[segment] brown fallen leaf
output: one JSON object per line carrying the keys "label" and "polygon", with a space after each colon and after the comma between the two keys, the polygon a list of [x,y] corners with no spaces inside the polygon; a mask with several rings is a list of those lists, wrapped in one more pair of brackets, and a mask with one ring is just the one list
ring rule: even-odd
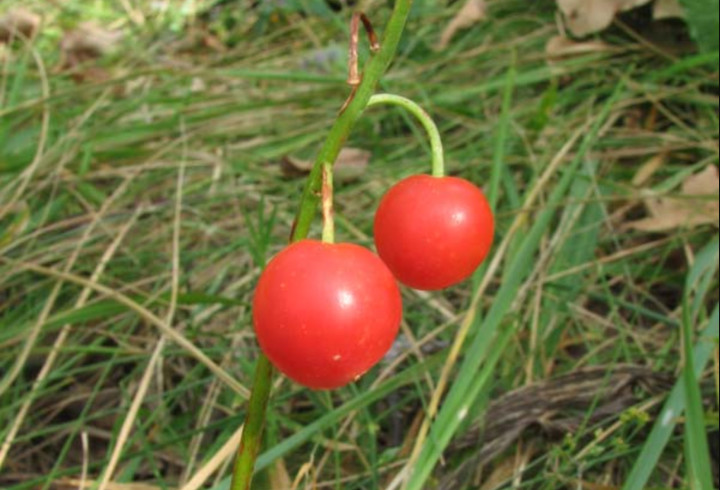
{"label": "brown fallen leaf", "polygon": [[283,459],[278,459],[269,469],[269,483],[271,488],[276,489],[290,489],[292,485],[291,479],[284,461]]}
{"label": "brown fallen leaf", "polygon": [[487,12],[486,4],[485,0],[467,0],[465,4],[447,26],[443,32],[438,47],[444,50],[449,44],[452,38],[458,31],[472,26],[472,25],[485,19]]}
{"label": "brown fallen leaf", "polygon": [[[372,156],[371,152],[356,148],[342,148],[334,166],[334,176],[337,181],[351,181],[360,177],[366,170]],[[295,178],[304,176],[308,174],[312,168],[314,162],[297,158],[290,156],[285,156],[281,162],[281,169],[283,174],[287,177]]]}
{"label": "brown fallen leaf", "polygon": [[[56,481],[58,490],[73,490],[91,488],[98,485],[99,481],[89,479],[66,478]],[[116,483],[110,482],[104,487],[110,490],[160,490],[162,487],[149,484],[137,483]]]}
{"label": "brown fallen leaf", "polygon": [[584,490],[620,490],[620,487],[613,485],[608,485],[593,483],[582,480],[575,480],[574,482],[577,488]]}
{"label": "brown fallen leaf", "polygon": [[41,17],[33,12],[25,8],[19,7],[9,11],[0,18],[0,42],[7,42],[14,38],[21,36],[30,39],[37,33],[41,22]]}
{"label": "brown fallen leaf", "polygon": [[503,484],[509,480],[526,466],[533,457],[538,452],[531,443],[527,448],[518,449],[515,453],[510,454],[498,463],[491,474],[486,478],[480,490],[495,490],[503,487]]}
{"label": "brown fallen leaf", "polygon": [[557,0],[558,6],[564,15],[567,26],[574,35],[581,37],[603,30],[609,26],[617,13],[629,10],[641,6],[650,2],[652,0]]}
{"label": "brown fallen leaf", "polygon": [[[298,472],[292,485],[291,490],[300,490],[300,485],[304,482],[306,478],[312,480],[315,474],[314,461],[311,455],[311,460],[303,464]],[[302,488],[308,488],[307,485]],[[309,488],[315,488],[314,486]]]}
{"label": "brown fallen leaf", "polygon": [[720,209],[720,202],[717,195],[720,190],[720,179],[717,166],[711,165],[704,170],[687,178],[682,185],[681,193],[683,197],[664,197],[648,196],[644,201],[649,217],[626,223],[625,228],[646,232],[663,232],[683,228],[690,228],[705,225],[718,225]]}
{"label": "brown fallen leaf", "polygon": [[659,20],[671,18],[685,18],[685,12],[682,6],[680,5],[679,0],[656,0],[653,6],[653,20]]}
{"label": "brown fallen leaf", "polygon": [[61,58],[60,68],[73,68],[82,63],[99,58],[112,52],[117,49],[123,37],[122,31],[110,30],[102,27],[93,22],[86,22],[79,25],[76,29],[66,32],[60,42]]}
{"label": "brown fallen leaf", "polygon": [[665,163],[667,159],[667,153],[660,153],[654,156],[644,163],[636,173],[632,181],[633,186],[639,187],[647,183],[650,179]]}
{"label": "brown fallen leaf", "polygon": [[562,35],[558,35],[549,39],[546,45],[546,54],[549,61],[556,61],[574,56],[606,51],[610,50],[611,46],[604,42],[600,41],[590,41],[580,42],[572,40]]}

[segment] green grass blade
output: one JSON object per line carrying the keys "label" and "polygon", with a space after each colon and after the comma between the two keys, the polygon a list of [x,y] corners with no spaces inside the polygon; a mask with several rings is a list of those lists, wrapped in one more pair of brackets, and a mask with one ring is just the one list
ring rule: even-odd
{"label": "green grass blade", "polygon": [[341,406],[325,415],[259,456],[257,460],[256,472],[261,470],[277,459],[283,456],[303,443],[319,432],[337,422],[350,413],[366,406],[382,398],[403,386],[416,382],[428,370],[440,363],[442,359],[440,355],[435,355],[424,362],[415,365],[385,381],[375,389],[362,393]]}
{"label": "green grass blade", "polygon": [[685,421],[686,434],[685,445],[685,455],[691,487],[698,490],[712,488],[713,479],[710,463],[710,457],[701,391],[694,373],[695,360],[692,347],[694,328],[696,315],[694,310],[699,309],[700,302],[695,302],[696,308],[691,307],[691,297],[694,290],[698,288],[696,298],[704,298],[710,285],[718,264],[718,240],[713,240],[697,257],[694,265],[688,277],[683,304],[683,335],[685,363],[682,378],[685,389],[686,414]]}
{"label": "green grass blade", "polygon": [[507,81],[503,93],[503,98],[501,114],[497,127],[495,142],[495,148],[493,154],[493,167],[491,175],[491,183],[488,198],[493,210],[497,210],[497,204],[499,196],[500,183],[503,173],[502,169],[507,151],[507,147],[508,137],[511,119],[511,110],[516,73],[515,62],[516,55],[513,53],[512,63],[507,74]]}
{"label": "green grass blade", "polygon": [[[596,140],[599,131],[623,90],[623,84],[618,84],[614,93],[604,105],[593,126],[584,139],[576,156],[566,169],[562,178],[556,185],[548,199],[546,208],[540,212],[509,267],[509,272],[506,276],[489,312],[477,332],[455,381],[431,429],[428,441],[423,448],[413,468],[406,490],[421,490],[447,445],[465,418],[460,415],[465,414],[476,398],[487,385],[487,378],[481,378],[478,382],[478,373],[482,365],[486,363],[484,369],[492,369],[500,358],[504,345],[492,346],[487,339],[493,339],[506,315],[510,310],[524,279],[532,268],[532,264],[539,245],[555,214],[556,207],[566,195],[587,152]],[[515,329],[507,328],[514,333]],[[490,350],[493,354],[488,357]]]}
{"label": "green grass blade", "polygon": [[[361,393],[341,406],[316,420],[260,455],[256,461],[255,472],[259,472],[268,467],[275,461],[312,439],[315,435],[339,422],[342,418],[355,411],[363,408],[377,401],[404,386],[416,382],[424,373],[440,364],[443,358],[439,355],[435,355],[424,362],[416,364],[382,383],[375,389]],[[231,479],[227,478],[212,489],[214,490],[227,490]]]}
{"label": "green grass blade", "polygon": [[[684,412],[686,405],[685,381],[682,379],[677,381],[655,423],[624,485],[622,490],[642,490],[646,488],[651,475],[658,462],[663,451],[670,439],[677,423],[678,417]],[[702,333],[692,352],[692,357],[694,361],[694,369],[693,373],[696,379],[701,376],[714,351],[717,340],[720,323],[720,305],[717,305],[707,326]],[[715,342],[710,341],[715,338]]]}

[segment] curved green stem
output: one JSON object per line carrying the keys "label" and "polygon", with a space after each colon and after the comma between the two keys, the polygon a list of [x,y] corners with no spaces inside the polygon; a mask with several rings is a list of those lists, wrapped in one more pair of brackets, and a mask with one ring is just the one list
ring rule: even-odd
{"label": "curved green stem", "polygon": [[[380,79],[388,68],[394,56],[408,17],[412,0],[396,0],[394,9],[386,27],[380,50],[366,64],[361,82],[350,101],[337,118],[319,152],[305,188],[291,238],[293,242],[306,238],[317,210],[318,202],[322,189],[322,180],[323,167],[333,165],[351,130],[364,111]],[[230,490],[250,490],[256,457],[260,447],[265,420],[266,409],[272,383],[273,369],[268,359],[262,353],[257,362],[250,401],[241,442],[235,460]]]}
{"label": "curved green stem", "polygon": [[439,131],[435,123],[428,113],[414,101],[404,97],[392,94],[378,94],[372,96],[369,101],[368,107],[380,105],[394,105],[399,106],[407,110],[418,119],[428,133],[431,146],[432,158],[432,174],[436,177],[443,177],[445,173],[444,154],[442,142]]}

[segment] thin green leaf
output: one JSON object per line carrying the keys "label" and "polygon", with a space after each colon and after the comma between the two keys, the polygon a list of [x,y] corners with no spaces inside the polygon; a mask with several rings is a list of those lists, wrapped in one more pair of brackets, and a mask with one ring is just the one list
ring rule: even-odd
{"label": "thin green leaf", "polygon": [[[686,406],[685,379],[680,379],[676,383],[660,413],[624,485],[622,490],[642,490],[647,488],[648,481],[673,433],[678,420],[684,411]],[[714,351],[716,342],[710,341],[714,338],[717,342],[720,323],[720,304],[715,309],[707,326],[701,335],[693,350],[692,357],[694,361],[694,375],[696,379],[701,376]]]}
{"label": "thin green leaf", "polygon": [[685,445],[685,454],[691,488],[698,490],[712,488],[713,477],[710,464],[710,455],[704,418],[703,402],[700,387],[694,373],[695,360],[692,348],[696,311],[700,306],[700,301],[691,302],[691,297],[697,287],[696,299],[705,297],[718,264],[718,240],[716,239],[699,253],[689,274],[685,290],[683,305],[683,348],[685,360],[682,379],[685,389],[686,416],[685,421],[686,434]]}

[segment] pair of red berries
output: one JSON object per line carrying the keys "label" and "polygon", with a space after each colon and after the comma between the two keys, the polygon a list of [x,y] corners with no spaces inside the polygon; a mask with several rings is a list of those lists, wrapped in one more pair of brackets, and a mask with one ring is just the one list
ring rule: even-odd
{"label": "pair of red berries", "polygon": [[382,200],[375,217],[374,232],[379,258],[366,248],[348,243],[333,244],[310,240],[303,240],[290,245],[270,261],[260,278],[253,301],[253,320],[258,341],[265,354],[278,369],[295,381],[312,389],[331,389],[343,386],[357,379],[378,362],[388,351],[397,335],[402,315],[402,302],[396,280],[416,289],[437,290],[457,283],[469,277],[489,253],[494,233],[494,219],[489,205],[480,189],[460,178],[420,175],[405,179],[389,190]]}

